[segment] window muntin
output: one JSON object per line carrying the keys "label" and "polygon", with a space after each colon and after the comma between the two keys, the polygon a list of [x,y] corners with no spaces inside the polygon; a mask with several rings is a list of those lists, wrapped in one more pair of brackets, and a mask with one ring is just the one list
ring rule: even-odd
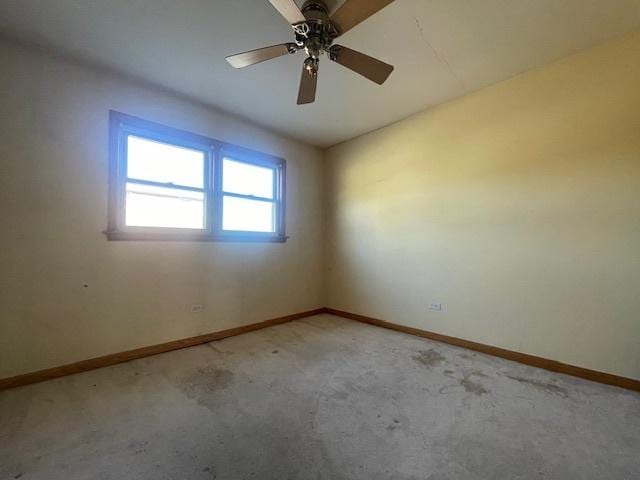
{"label": "window muntin", "polygon": [[275,173],[274,168],[270,168],[225,157],[223,160],[223,189],[224,193],[232,193],[270,199],[274,199],[274,183]]}
{"label": "window muntin", "polygon": [[284,160],[205,137],[170,128],[116,112],[111,112],[110,183],[109,224],[106,234],[110,240],[187,240],[210,241],[255,241],[286,242],[284,223],[284,192],[286,164]]}
{"label": "window muntin", "polygon": [[126,187],[125,212],[125,225],[135,227],[178,228],[185,229],[205,229],[205,196],[204,192],[180,189],[159,187],[154,185],[148,185],[132,182],[127,182]]}

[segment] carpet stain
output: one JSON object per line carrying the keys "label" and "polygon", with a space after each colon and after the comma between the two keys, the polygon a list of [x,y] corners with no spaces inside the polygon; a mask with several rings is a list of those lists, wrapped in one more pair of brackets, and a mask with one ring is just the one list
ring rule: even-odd
{"label": "carpet stain", "polygon": [[446,370],[443,372],[446,377],[453,379],[459,383],[455,385],[445,385],[439,389],[439,394],[447,394],[447,391],[452,388],[463,387],[467,393],[471,393],[478,396],[490,393],[490,390],[486,389],[482,384],[472,380],[472,377],[477,377],[488,378],[490,377],[483,372],[478,370],[464,373],[462,379],[455,375],[455,372],[451,370]]}
{"label": "carpet stain", "polygon": [[562,396],[564,398],[569,398],[569,394],[566,389],[557,385],[553,383],[543,381],[521,377],[516,376],[506,375],[506,377],[512,380],[532,386],[545,392]]}
{"label": "carpet stain", "polygon": [[390,432],[392,432],[396,430],[396,429],[400,429],[403,428],[400,420],[396,418],[392,418],[392,423],[390,423],[386,426],[386,430]]}
{"label": "carpet stain", "polygon": [[186,396],[197,401],[201,404],[208,407],[210,402],[211,397],[220,391],[226,389],[233,383],[234,375],[231,371],[210,366],[199,368],[182,379],[179,383],[180,388]]}
{"label": "carpet stain", "polygon": [[217,474],[215,470],[210,467],[207,467],[202,470],[203,473],[207,473],[210,474],[212,479],[217,479]]}
{"label": "carpet stain", "polygon": [[464,388],[466,392],[474,394],[478,396],[481,396],[490,392],[481,384],[474,381],[470,379],[471,375],[465,375],[465,377],[460,381],[460,385]]}
{"label": "carpet stain", "polygon": [[438,366],[447,359],[437,351],[433,349],[428,350],[419,352],[420,353],[412,357],[415,361],[424,365],[430,368]]}
{"label": "carpet stain", "polygon": [[346,400],[349,396],[349,394],[347,392],[343,391],[335,391],[335,392],[331,394],[331,397],[337,400]]}
{"label": "carpet stain", "polygon": [[134,455],[139,455],[147,452],[146,447],[147,447],[149,442],[147,441],[133,441],[128,444],[127,449],[129,451],[133,451]]}

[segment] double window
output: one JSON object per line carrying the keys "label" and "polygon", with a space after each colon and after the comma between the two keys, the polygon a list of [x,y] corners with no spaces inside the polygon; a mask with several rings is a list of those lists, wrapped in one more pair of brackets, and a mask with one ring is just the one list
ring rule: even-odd
{"label": "double window", "polygon": [[174,129],[115,112],[110,113],[110,207],[107,237],[114,240],[260,241],[277,242],[285,241],[284,212],[285,160],[205,137]]}

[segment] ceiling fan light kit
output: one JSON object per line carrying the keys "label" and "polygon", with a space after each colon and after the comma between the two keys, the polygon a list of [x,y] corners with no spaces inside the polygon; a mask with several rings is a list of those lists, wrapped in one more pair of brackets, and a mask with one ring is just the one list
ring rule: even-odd
{"label": "ceiling fan light kit", "polygon": [[386,81],[394,67],[372,57],[340,45],[334,45],[333,41],[395,0],[346,0],[331,16],[324,2],[317,0],[307,0],[301,10],[293,0],[268,0],[291,25],[295,35],[295,41],[249,51],[225,58],[234,68],[242,68],[285,55],[304,50],[308,57],[303,64],[298,99],[298,106],[315,102],[320,57],[325,53],[330,60],[351,70],[380,85]]}

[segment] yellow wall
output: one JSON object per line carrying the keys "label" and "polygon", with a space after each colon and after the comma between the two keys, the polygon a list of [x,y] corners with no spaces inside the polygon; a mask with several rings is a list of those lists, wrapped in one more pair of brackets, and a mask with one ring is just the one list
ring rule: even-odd
{"label": "yellow wall", "polygon": [[[71,64],[46,54],[7,43],[0,44],[0,378],[139,347],[216,331],[323,306],[321,286],[322,152],[148,86],[105,73]],[[200,244],[194,243],[108,242],[102,233],[107,222],[107,175],[108,111],[112,109],[284,157],[288,163],[287,229],[291,238],[287,244]],[[203,314],[190,314],[191,304],[206,304]]]}
{"label": "yellow wall", "polygon": [[[327,153],[327,250],[326,293],[330,307],[634,378],[640,378],[640,34],[635,34],[520,76],[330,149]],[[431,302],[443,303],[442,313],[428,310]]]}

